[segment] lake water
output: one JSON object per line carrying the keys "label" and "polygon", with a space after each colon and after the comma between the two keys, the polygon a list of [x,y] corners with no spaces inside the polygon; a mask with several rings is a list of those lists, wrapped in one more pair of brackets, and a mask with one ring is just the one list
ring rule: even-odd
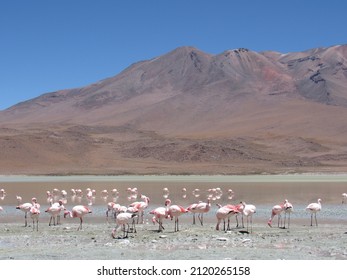
{"label": "lake water", "polygon": [[[137,188],[139,194],[144,194],[151,198],[148,211],[164,204],[165,197],[170,198],[174,204],[179,204],[185,207],[199,201],[207,201],[207,196],[211,198],[212,210],[208,213],[207,218],[214,219],[214,215],[217,208],[216,203],[225,204],[236,204],[243,200],[249,204],[253,204],[258,208],[253,220],[266,222],[270,215],[272,206],[281,203],[287,198],[294,206],[294,212],[292,216],[292,221],[298,220],[302,223],[309,219],[309,214],[304,209],[310,202],[316,202],[318,198],[322,199],[322,211],[317,216],[322,221],[329,223],[347,223],[347,204],[342,204],[342,193],[347,192],[347,175],[324,175],[309,174],[305,175],[261,175],[239,176],[0,176],[0,188],[6,190],[6,196],[0,197],[0,205],[4,210],[0,215],[0,222],[17,222],[23,218],[23,213],[15,208],[17,204],[16,195],[22,196],[24,202],[30,202],[32,197],[36,197],[41,205],[41,219],[48,221],[49,217],[44,211],[48,206],[46,192],[57,188],[60,192],[55,196],[55,200],[59,199],[61,190],[68,192],[66,208],[71,209],[74,205],[81,204],[87,205],[86,192],[87,187],[96,191],[91,207],[93,211],[89,219],[100,222],[105,221],[106,202],[114,201],[123,205],[128,205],[132,202],[127,191],[128,188]],[[81,196],[74,196],[70,193],[70,189],[81,189],[83,193]],[[102,190],[108,190],[108,196],[102,196]],[[112,189],[117,189],[118,196],[112,195]],[[217,194],[212,189],[221,189]],[[185,219],[191,219],[191,215],[186,215]],[[163,192],[166,187],[170,193]]]}

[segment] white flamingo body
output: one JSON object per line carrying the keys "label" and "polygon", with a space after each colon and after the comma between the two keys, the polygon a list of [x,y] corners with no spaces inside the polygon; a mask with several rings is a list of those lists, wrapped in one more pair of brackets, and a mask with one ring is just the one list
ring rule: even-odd
{"label": "white flamingo body", "polygon": [[[220,204],[216,204],[219,208],[216,213],[217,222],[216,226],[216,230],[219,230],[219,226],[222,220],[224,224],[224,226],[223,230],[226,231],[226,230],[230,230],[230,216],[239,213],[239,212],[235,206],[233,205],[229,205],[221,206]],[[225,219],[227,219],[228,217],[228,225],[226,229],[225,225]]]}
{"label": "white flamingo body", "polygon": [[314,214],[316,225],[317,227],[318,225],[316,215],[317,212],[321,211],[322,207],[321,202],[323,200],[319,199],[318,198],[317,203],[310,203],[306,208],[306,210],[310,212],[311,214],[311,227],[313,223],[313,216]]}
{"label": "white flamingo body", "polygon": [[24,203],[19,205],[15,208],[18,209],[24,212],[25,214],[25,228],[27,225],[27,215],[30,211],[30,210],[32,207],[33,206],[32,203]]}
{"label": "white flamingo body", "polygon": [[201,202],[196,204],[196,205],[189,208],[187,209],[190,211],[195,211],[192,213],[197,213],[201,224],[203,227],[203,214],[209,212],[209,211],[211,207],[210,201],[208,198],[207,202]]}
{"label": "white flamingo body", "polygon": [[195,214],[198,212],[195,210],[198,203],[194,203],[192,204],[191,205],[187,207],[187,210],[193,214],[193,226],[195,223]]}
{"label": "white flamingo body", "polygon": [[49,226],[51,226],[53,219],[53,225],[60,224],[60,214],[62,210],[65,210],[65,208],[61,201],[60,201],[56,203],[53,203],[50,207],[45,210],[45,212],[51,215],[49,222]]}
{"label": "white flamingo body", "polygon": [[84,216],[89,213],[93,213],[92,212],[87,206],[81,205],[77,205],[73,207],[71,211],[66,211],[64,214],[64,218],[68,215],[73,218],[79,218],[80,220],[80,224],[78,228],[76,229],[78,230],[82,229],[83,219]]}
{"label": "white flamingo body", "polygon": [[283,206],[285,215],[284,220],[284,226],[283,228],[287,227],[285,226],[286,222],[287,214],[288,216],[288,228],[289,230],[290,223],[290,219],[291,211],[292,213],[294,209],[292,204],[286,199]]}
{"label": "white flamingo body", "polygon": [[342,193],[342,204],[346,203],[347,199],[347,193]]}
{"label": "white flamingo body", "polygon": [[251,233],[252,231],[252,222],[253,214],[256,213],[256,207],[254,205],[250,204],[246,204],[245,202],[241,202],[242,205],[244,206],[243,211],[243,215],[245,215],[247,219],[247,232],[248,230],[249,221],[251,224]]}
{"label": "white flamingo body", "polygon": [[141,198],[144,200],[142,201],[135,202],[129,205],[137,209],[138,214],[138,218],[137,222],[140,223],[138,222],[144,223],[144,212],[147,207],[148,207],[150,199],[146,196],[145,195],[141,195]]}
{"label": "white flamingo body", "polygon": [[[126,213],[121,213],[117,215],[116,220],[116,226],[113,230],[112,233],[112,237],[115,238],[116,231],[121,225],[123,228],[123,238],[127,238],[128,236],[130,226],[129,223],[132,222],[133,228],[133,232],[136,233],[134,218],[137,214],[135,213],[124,212]],[[125,226],[127,226],[127,230],[125,230]]]}

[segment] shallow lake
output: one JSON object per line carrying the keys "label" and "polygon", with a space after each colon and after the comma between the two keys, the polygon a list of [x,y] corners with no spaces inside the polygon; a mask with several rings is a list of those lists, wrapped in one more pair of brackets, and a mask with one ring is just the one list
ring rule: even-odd
{"label": "shallow lake", "polygon": [[[317,216],[322,221],[329,223],[347,223],[347,203],[342,204],[342,193],[347,192],[347,175],[322,175],[310,174],[306,175],[261,175],[239,176],[60,176],[0,176],[0,189],[5,189],[6,195],[0,197],[0,205],[4,210],[0,215],[0,222],[17,222],[23,219],[23,213],[15,208],[17,204],[16,195],[22,196],[24,202],[30,202],[32,197],[36,197],[41,206],[41,220],[48,220],[50,216],[43,212],[48,206],[46,191],[58,190],[54,198],[56,200],[60,199],[62,190],[67,191],[66,202],[66,208],[71,209],[74,205],[91,203],[86,199],[86,188],[95,190],[91,207],[93,213],[87,218],[91,221],[101,222],[105,221],[106,203],[112,201],[128,206],[134,199],[129,196],[128,188],[137,188],[138,194],[144,194],[150,198],[150,204],[147,211],[163,205],[166,197],[170,198],[174,204],[178,204],[187,207],[191,204],[200,201],[206,201],[210,196],[212,208],[210,212],[206,215],[208,219],[213,219],[217,208],[216,204],[236,204],[243,200],[249,204],[253,204],[258,208],[254,218],[258,223],[264,220],[264,225],[271,214],[271,206],[282,203],[287,198],[293,205],[292,222],[298,221],[303,222],[309,221],[310,215],[305,211],[305,207],[312,202],[316,202],[318,198],[322,198],[322,211]],[[71,189],[81,189],[83,195],[71,195]],[[191,220],[191,213],[183,219]],[[112,193],[112,189],[117,189],[117,196]],[[107,191],[109,195],[102,195],[103,190]]]}

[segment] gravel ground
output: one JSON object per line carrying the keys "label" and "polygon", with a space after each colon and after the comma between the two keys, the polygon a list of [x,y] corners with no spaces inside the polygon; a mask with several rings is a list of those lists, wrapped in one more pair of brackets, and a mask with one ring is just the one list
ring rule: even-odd
{"label": "gravel ground", "polygon": [[296,224],[292,223],[290,229],[270,228],[263,224],[254,224],[252,234],[241,233],[239,229],[234,228],[227,232],[215,230],[215,223],[209,222],[202,226],[183,223],[179,232],[173,232],[173,222],[168,220],[164,224],[165,230],[159,234],[156,226],[152,224],[146,224],[136,225],[137,233],[130,233],[128,238],[122,238],[122,231],[118,232],[120,238],[112,239],[111,234],[114,225],[101,222],[91,222],[86,218],[81,231],[77,231],[78,220],[70,220],[59,226],[49,226],[45,224],[39,224],[39,232],[33,231],[32,226],[25,227],[19,223],[2,223],[0,230],[0,259],[49,260],[63,259],[88,260],[141,259],[145,260],[154,259],[174,259],[178,260],[191,259],[197,260],[202,259],[264,260],[274,260],[278,259],[299,260],[305,259],[312,260],[318,259],[323,260],[347,259],[347,226],[340,223],[332,224],[321,224],[317,227],[307,226],[300,222]]}

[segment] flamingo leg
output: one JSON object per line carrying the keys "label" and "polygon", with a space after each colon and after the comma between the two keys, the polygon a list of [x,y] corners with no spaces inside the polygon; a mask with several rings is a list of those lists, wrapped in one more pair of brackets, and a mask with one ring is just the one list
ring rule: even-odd
{"label": "flamingo leg", "polygon": [[316,212],[315,214],[315,218],[316,226],[318,226],[316,215]]}
{"label": "flamingo leg", "polygon": [[195,212],[193,215],[193,225],[195,225]]}
{"label": "flamingo leg", "polygon": [[81,216],[80,219],[80,224],[78,228],[76,229],[78,230],[82,230],[82,225],[83,221]]}
{"label": "flamingo leg", "polygon": [[280,228],[280,215],[278,215],[278,228]]}
{"label": "flamingo leg", "polygon": [[123,226],[123,238],[128,238],[128,235],[130,228],[129,224],[127,224],[127,229],[125,232],[125,223]]}
{"label": "flamingo leg", "polygon": [[230,217],[228,217],[227,231],[231,230],[230,229]]}
{"label": "flamingo leg", "polygon": [[203,213],[199,213],[198,216],[199,219],[202,226],[203,226]]}
{"label": "flamingo leg", "polygon": [[313,212],[312,214],[311,212],[311,228],[312,226]]}
{"label": "flamingo leg", "polygon": [[253,223],[252,218],[253,216],[250,217],[251,221],[251,234],[253,231],[252,227]]}
{"label": "flamingo leg", "polygon": [[27,212],[25,212],[25,227],[27,227]]}
{"label": "flamingo leg", "polygon": [[131,232],[136,233],[135,221],[133,218],[132,223],[132,225],[133,231]]}
{"label": "flamingo leg", "polygon": [[288,228],[289,230],[290,220],[290,212],[288,215]]}

